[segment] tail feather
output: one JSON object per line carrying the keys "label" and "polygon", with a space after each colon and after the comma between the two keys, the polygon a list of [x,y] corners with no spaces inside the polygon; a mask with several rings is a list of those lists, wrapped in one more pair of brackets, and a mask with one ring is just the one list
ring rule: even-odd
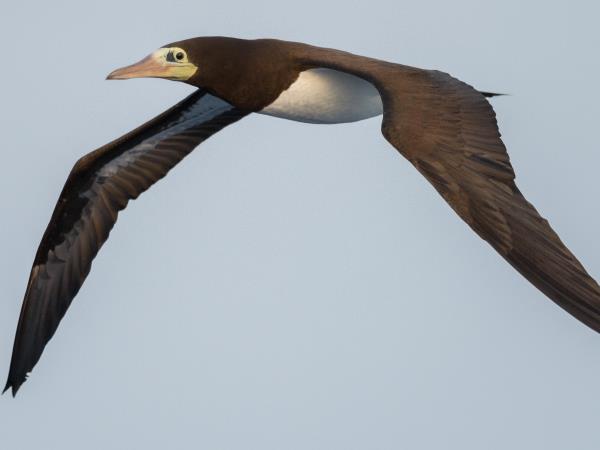
{"label": "tail feather", "polygon": [[479,91],[483,96],[488,98],[491,97],[504,96],[508,94],[500,93],[495,93],[491,92]]}

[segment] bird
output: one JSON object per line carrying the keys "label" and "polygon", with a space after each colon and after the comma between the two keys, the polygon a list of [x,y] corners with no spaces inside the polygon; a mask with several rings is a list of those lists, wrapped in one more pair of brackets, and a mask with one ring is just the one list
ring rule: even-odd
{"label": "bird", "polygon": [[111,72],[107,78],[113,80],[151,77],[183,82],[198,89],[163,113],[125,135],[80,158],[70,172],[35,255],[18,322],[5,392],[10,388],[15,395],[37,362],[91,269],[92,262],[114,226],[119,212],[166,174],[204,140],[253,113],[257,113],[313,124],[335,124],[353,122],[382,115],[381,131],[385,139],[423,175],[460,218],[533,285],[562,308],[595,331],[600,331],[600,287],[517,187],[513,168],[500,134],[490,98],[500,94],[478,90],[444,72],[413,67],[308,44],[271,39],[247,39],[213,36],[187,39],[162,46],[138,62]]}

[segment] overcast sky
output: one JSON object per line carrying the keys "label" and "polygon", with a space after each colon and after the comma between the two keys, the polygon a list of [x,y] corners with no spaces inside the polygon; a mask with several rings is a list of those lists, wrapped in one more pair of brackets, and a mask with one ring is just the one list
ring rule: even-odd
{"label": "overcast sky", "polygon": [[[349,125],[317,127],[254,114],[211,138],[165,178],[126,209],[94,263],[92,272],[18,397],[0,397],[0,447],[8,449],[255,449],[259,450],[458,449],[598,449],[600,445],[600,336],[569,316],[523,279],[451,211],[428,183],[380,136],[380,117]],[[200,35],[279,38],[338,48],[405,64],[445,70],[480,89],[512,94],[492,101],[522,189],[591,273],[600,277],[600,201],[598,122],[600,118],[598,7],[595,2],[451,1],[242,1],[104,2],[9,2],[2,7],[0,82],[3,174],[0,178],[0,204],[4,212],[0,237],[0,376],[8,372],[14,332],[33,257],[64,181],[76,159],[156,115],[192,91],[190,86],[162,80],[104,81],[107,72],[137,60],[165,43]]]}

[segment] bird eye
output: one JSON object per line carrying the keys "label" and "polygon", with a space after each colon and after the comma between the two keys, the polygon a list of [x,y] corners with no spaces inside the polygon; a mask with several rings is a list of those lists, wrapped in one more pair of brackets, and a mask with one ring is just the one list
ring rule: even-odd
{"label": "bird eye", "polygon": [[188,63],[187,55],[184,49],[178,48],[168,48],[165,53],[166,53],[164,57],[168,63]]}

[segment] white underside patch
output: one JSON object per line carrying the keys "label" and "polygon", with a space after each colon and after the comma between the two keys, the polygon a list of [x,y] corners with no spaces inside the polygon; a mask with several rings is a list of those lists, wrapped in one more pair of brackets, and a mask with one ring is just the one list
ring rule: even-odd
{"label": "white underside patch", "polygon": [[382,114],[383,106],[379,92],[371,83],[353,75],[330,69],[318,68],[301,72],[297,80],[272,103],[261,111],[260,113],[301,122],[327,124],[351,122],[362,120]]}

